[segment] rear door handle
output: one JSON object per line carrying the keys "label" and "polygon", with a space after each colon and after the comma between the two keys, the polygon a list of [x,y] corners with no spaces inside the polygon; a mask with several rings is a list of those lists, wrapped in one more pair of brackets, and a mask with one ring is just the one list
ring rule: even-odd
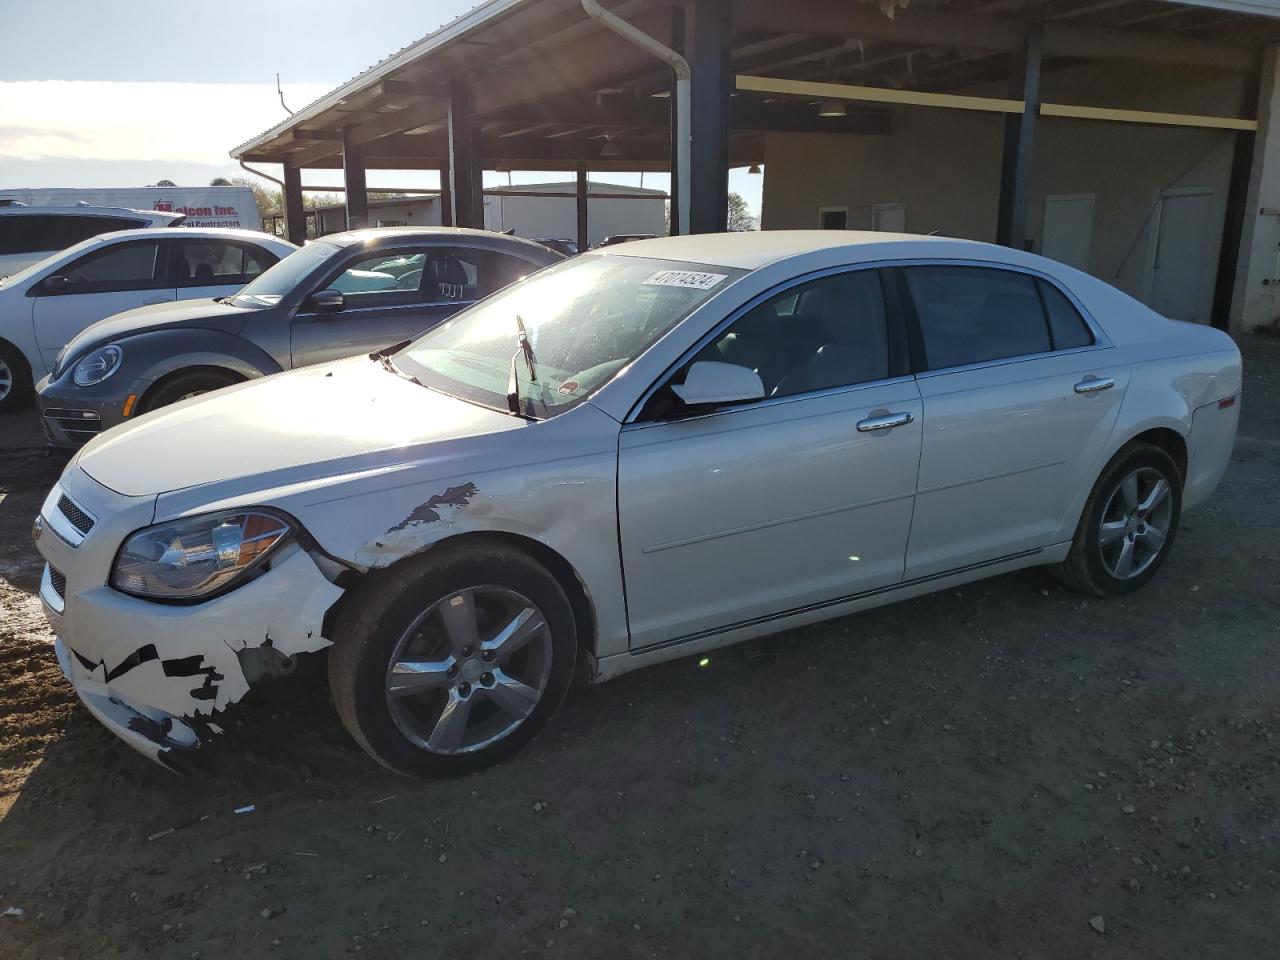
{"label": "rear door handle", "polygon": [[1112,388],[1115,384],[1114,378],[1099,378],[1092,376],[1088,376],[1074,385],[1074,391],[1078,394],[1090,394],[1100,392]]}
{"label": "rear door handle", "polygon": [[855,426],[859,432],[871,432],[890,429],[909,424],[913,422],[913,415],[908,412],[902,412],[871,416],[858,422]]}

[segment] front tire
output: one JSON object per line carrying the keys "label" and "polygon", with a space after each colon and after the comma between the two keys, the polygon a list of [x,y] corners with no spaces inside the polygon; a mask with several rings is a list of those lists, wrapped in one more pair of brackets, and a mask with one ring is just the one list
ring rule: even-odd
{"label": "front tire", "polygon": [[375,759],[399,773],[423,777],[449,776],[478,770],[511,756],[534,738],[560,706],[572,679],[578,647],[572,608],[555,577],[527,554],[499,542],[441,547],[374,576],[352,594],[337,619],[329,664],[330,687],[337,712],[354,739]]}
{"label": "front tire", "polygon": [[1104,469],[1087,501],[1067,559],[1053,569],[1059,580],[1072,589],[1097,596],[1121,596],[1141,588],[1155,575],[1172,548],[1180,520],[1183,484],[1181,474],[1169,454],[1154,445],[1138,442],[1123,448]]}
{"label": "front tire", "polygon": [[143,412],[149,412],[174,403],[241,382],[239,378],[231,374],[221,373],[211,370],[193,370],[182,373],[162,382],[146,396]]}

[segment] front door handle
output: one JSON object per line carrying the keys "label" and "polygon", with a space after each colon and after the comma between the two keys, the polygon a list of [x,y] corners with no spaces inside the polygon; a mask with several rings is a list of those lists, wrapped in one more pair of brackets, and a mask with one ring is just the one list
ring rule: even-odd
{"label": "front door handle", "polygon": [[1075,384],[1074,391],[1078,394],[1090,394],[1100,392],[1112,388],[1115,384],[1114,378],[1098,378],[1091,375]]}
{"label": "front door handle", "polygon": [[890,429],[909,424],[913,422],[913,415],[908,412],[875,415],[857,422],[856,427],[859,432],[871,432]]}

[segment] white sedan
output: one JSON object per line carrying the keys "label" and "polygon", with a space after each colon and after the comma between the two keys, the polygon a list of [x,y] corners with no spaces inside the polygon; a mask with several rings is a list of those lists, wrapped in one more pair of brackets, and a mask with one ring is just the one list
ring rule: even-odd
{"label": "white sedan", "polygon": [[216,730],[221,713],[257,683],[293,669],[297,656],[326,649],[333,702],[355,741],[386,766],[413,775],[449,774],[483,767],[520,749],[549,721],[577,671],[598,682],[642,666],[1033,565],[1049,565],[1068,585],[1099,596],[1123,595],[1144,585],[1168,558],[1182,512],[1210,496],[1228,465],[1239,413],[1241,356],[1226,333],[1163,318],[1099,280],[1031,254],[962,240],[838,232],[764,232],[638,241],[560,263],[496,294],[401,349],[268,377],[152,413],[94,439],[68,467],[37,519],[38,546],[48,563],[41,588],[63,670],[92,713],[148,756],[172,763]]}
{"label": "white sedan", "polygon": [[297,248],[291,243],[261,232],[216,228],[158,227],[148,229],[120,230],[91,237],[8,277],[0,278],[0,412],[8,412],[28,396],[36,380],[50,372],[60,351],[75,335],[104,318],[142,306],[229,295]]}

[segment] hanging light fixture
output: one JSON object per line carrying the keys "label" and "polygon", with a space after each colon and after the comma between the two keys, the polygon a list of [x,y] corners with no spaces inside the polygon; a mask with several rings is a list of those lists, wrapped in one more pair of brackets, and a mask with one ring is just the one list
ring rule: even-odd
{"label": "hanging light fixture", "polygon": [[847,113],[845,105],[838,101],[829,101],[822,101],[818,110],[818,116],[826,118],[839,118],[846,117]]}
{"label": "hanging light fixture", "polygon": [[610,135],[606,134],[605,141],[601,149],[600,154],[601,158],[616,158],[621,156],[621,151]]}
{"label": "hanging light fixture", "polygon": [[747,171],[748,174],[756,175],[760,175],[762,172],[760,165],[756,163],[752,163],[749,167]]}

